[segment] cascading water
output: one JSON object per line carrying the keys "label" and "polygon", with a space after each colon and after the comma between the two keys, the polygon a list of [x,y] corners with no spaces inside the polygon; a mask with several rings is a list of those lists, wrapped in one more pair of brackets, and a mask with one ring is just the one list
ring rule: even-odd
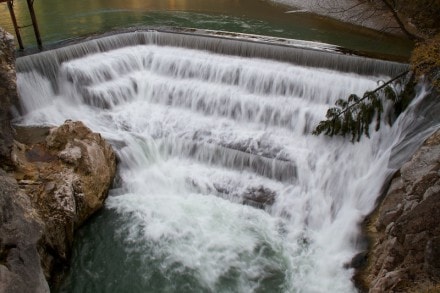
{"label": "cascading water", "polygon": [[[391,148],[401,133],[401,128],[384,127],[370,139],[364,139],[358,144],[351,144],[343,139],[311,136],[310,132],[338,98],[376,88],[377,81],[405,69],[404,65],[318,51],[232,40],[152,32],[140,32],[109,37],[17,60],[18,82],[23,114],[19,121],[24,124],[60,125],[65,119],[80,120],[95,131],[102,133],[114,146],[120,159],[119,179],[108,200],[104,211],[91,225],[93,230],[87,239],[79,239],[72,271],[63,289],[71,292],[353,292],[352,270],[346,266],[359,249],[356,242],[359,222],[372,208],[384,180],[391,172],[387,167]],[[284,58],[297,64],[249,57]]]}

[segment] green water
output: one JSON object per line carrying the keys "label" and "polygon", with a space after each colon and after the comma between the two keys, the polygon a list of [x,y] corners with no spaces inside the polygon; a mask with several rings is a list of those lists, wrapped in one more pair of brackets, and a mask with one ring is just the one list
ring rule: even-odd
{"label": "green water", "polygon": [[[69,39],[110,30],[136,26],[167,27],[189,27],[220,30],[323,42],[338,45],[346,48],[368,52],[378,56],[401,60],[405,60],[408,56],[413,44],[402,38],[391,36],[308,13],[290,13],[294,8],[262,0],[150,0],[129,0],[125,1],[109,0],[92,1],[88,0],[67,1],[51,0],[35,0],[34,5],[44,45],[47,45]],[[15,9],[19,25],[23,26],[31,24],[25,0],[15,0]],[[1,3],[0,8],[0,25],[13,33],[12,25],[6,3]],[[21,29],[24,44],[26,48],[37,46],[31,26]]]}
{"label": "green water", "polygon": [[[76,235],[76,240],[72,258],[73,262],[71,272],[67,274],[61,286],[52,291],[60,293],[131,292],[167,292],[194,293],[213,292],[211,288],[206,287],[199,279],[198,272],[178,264],[168,267],[162,264],[167,263],[167,256],[158,257],[154,251],[157,245],[165,245],[166,241],[157,244],[130,239],[130,234],[126,229],[120,228],[133,220],[129,217],[123,218],[113,210],[105,208],[100,212],[82,229]],[[277,252],[272,249],[271,244],[267,242],[257,249],[263,250],[266,257],[278,262],[280,269],[276,270],[272,269],[266,277],[260,277],[258,289],[254,292],[286,292],[285,283],[288,265],[286,260]],[[240,286],[240,271],[236,268],[232,268],[217,281],[215,292],[235,292]],[[249,259],[249,265],[253,261]],[[139,235],[143,234],[140,229]]]}

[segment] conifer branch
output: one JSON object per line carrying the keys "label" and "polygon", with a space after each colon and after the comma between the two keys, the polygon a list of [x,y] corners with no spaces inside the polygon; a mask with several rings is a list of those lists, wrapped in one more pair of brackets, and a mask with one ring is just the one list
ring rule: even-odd
{"label": "conifer branch", "polygon": [[[384,83],[372,91],[365,92],[362,98],[352,93],[346,100],[342,99],[338,99],[335,103],[336,107],[331,108],[327,111],[326,118],[328,119],[320,122],[313,132],[314,136],[323,133],[330,136],[339,135],[344,136],[350,133],[352,142],[359,141],[362,135],[370,136],[369,132],[371,124],[375,118],[375,130],[378,131],[382,122],[382,115],[384,111],[383,100],[385,99],[391,101],[394,106],[394,113],[396,116],[402,112],[410,102],[408,101],[412,96],[411,92],[414,85],[414,79],[412,75],[406,84],[404,90],[398,92],[390,85],[398,80],[406,76],[409,72],[406,71]],[[391,119],[388,120],[391,124]]]}
{"label": "conifer branch", "polygon": [[408,71],[406,71],[402,73],[383,84],[372,91],[366,92],[364,95],[358,102],[351,105],[344,110],[339,113],[338,116],[342,115],[352,107],[368,98],[370,94],[373,94],[379,91],[395,81],[405,76],[410,72]]}

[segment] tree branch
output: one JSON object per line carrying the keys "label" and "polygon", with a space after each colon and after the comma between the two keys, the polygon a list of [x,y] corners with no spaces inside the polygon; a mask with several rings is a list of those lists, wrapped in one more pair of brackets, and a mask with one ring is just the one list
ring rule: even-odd
{"label": "tree branch", "polygon": [[354,106],[358,104],[368,98],[371,94],[375,93],[384,88],[388,85],[404,76],[410,72],[408,71],[406,71],[386,82],[372,91],[368,92],[357,102],[349,106],[338,114],[335,118],[340,116],[346,112]]}

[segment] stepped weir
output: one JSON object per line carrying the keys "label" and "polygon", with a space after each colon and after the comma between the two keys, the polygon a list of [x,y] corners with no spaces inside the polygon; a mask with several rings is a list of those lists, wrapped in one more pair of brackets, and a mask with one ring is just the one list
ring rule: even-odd
{"label": "stepped weir", "polygon": [[[439,122],[414,121],[414,114],[428,93],[422,86],[407,114],[400,116],[397,121],[355,144],[341,138],[316,137],[310,133],[337,99],[374,89],[379,81],[388,79],[406,70],[408,65],[343,54],[323,44],[286,42],[208,32],[179,32],[154,30],[129,32],[97,38],[54,50],[17,59],[18,83],[22,104],[17,123],[36,125],[57,125],[67,119],[81,120],[112,143],[120,158],[119,175],[103,212],[83,230],[74,258],[72,271],[62,291],[83,292],[96,287],[132,292],[355,292],[351,279],[353,271],[347,264],[362,247],[358,240],[358,223],[372,208],[385,180],[414,148],[408,141],[421,141]],[[400,156],[393,166],[388,164],[393,151]]]}

